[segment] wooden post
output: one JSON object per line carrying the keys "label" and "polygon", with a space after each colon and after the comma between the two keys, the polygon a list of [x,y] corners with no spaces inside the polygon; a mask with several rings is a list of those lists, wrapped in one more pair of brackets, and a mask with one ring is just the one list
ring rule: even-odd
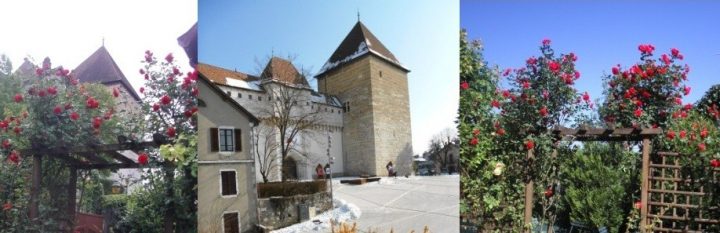
{"label": "wooden post", "polygon": [[174,214],[174,204],[175,206],[174,197],[174,190],[173,186],[174,178],[174,171],[173,167],[172,167],[167,164],[165,164],[163,169],[165,170],[166,193],[166,197],[171,199],[171,201],[166,203],[166,209],[164,215],[164,233],[174,233],[174,225],[175,221]]}
{"label": "wooden post", "polygon": [[30,198],[29,217],[32,221],[36,221],[39,216],[39,196],[42,177],[42,159],[41,155],[35,154],[34,153],[33,157],[32,184],[30,194]]}
{"label": "wooden post", "polygon": [[[524,220],[525,226],[522,227],[529,226],[532,222],[532,211],[534,199],[533,201],[534,183],[530,176],[528,176],[525,186],[525,205]],[[532,149],[527,151],[527,159],[528,165],[529,167],[534,158],[534,149]],[[531,228],[529,228],[524,231],[527,233],[531,232]]]}
{"label": "wooden post", "polygon": [[646,232],[645,227],[647,224],[647,218],[649,205],[648,204],[649,200],[648,196],[649,190],[649,171],[651,147],[651,142],[649,138],[645,137],[643,140],[642,161],[641,188],[641,194],[640,223],[640,232]]}
{"label": "wooden post", "polygon": [[70,174],[68,186],[67,190],[68,192],[68,200],[67,213],[70,220],[70,230],[74,230],[73,229],[75,225],[77,200],[76,201],[77,181],[77,168],[73,167],[70,167]]}

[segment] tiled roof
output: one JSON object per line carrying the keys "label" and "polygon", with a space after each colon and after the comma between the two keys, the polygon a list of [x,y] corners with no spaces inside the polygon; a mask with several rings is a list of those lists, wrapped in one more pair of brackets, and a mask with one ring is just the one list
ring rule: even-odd
{"label": "tiled roof", "polygon": [[296,68],[290,61],[280,58],[276,57],[272,57],[266,66],[261,75],[262,78],[268,78],[272,80],[287,84],[297,85],[305,87],[310,86],[305,78]]}
{"label": "tiled roof", "polygon": [[196,68],[198,72],[204,75],[204,76],[215,84],[228,85],[227,79],[234,79],[247,82],[257,81],[260,78],[245,73],[234,71],[219,67],[203,63],[199,63]]}
{"label": "tiled roof", "polygon": [[108,84],[119,82],[126,88],[128,92],[135,100],[140,101],[140,97],[119,68],[112,57],[104,46],[102,46],[91,55],[76,68],[72,71],[72,75],[77,78],[80,82]]}
{"label": "tiled roof", "polygon": [[397,59],[379,40],[366,26],[359,21],[358,21],[324,65],[316,76],[318,76],[343,64],[351,62],[357,58],[369,53],[377,56],[405,70],[407,70]]}

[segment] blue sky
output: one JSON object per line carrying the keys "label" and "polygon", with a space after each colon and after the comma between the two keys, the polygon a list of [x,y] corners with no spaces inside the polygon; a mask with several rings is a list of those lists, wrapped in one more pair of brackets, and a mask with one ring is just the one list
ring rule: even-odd
{"label": "blue sky", "polygon": [[611,67],[618,64],[628,67],[639,61],[640,56],[637,48],[639,44],[651,43],[656,47],[655,54],[656,58],[665,53],[670,53],[670,48],[678,48],[685,57],[684,63],[688,64],[691,69],[686,84],[692,87],[691,95],[684,97],[683,102],[694,102],[701,98],[710,86],[720,83],[720,26],[720,2],[698,1],[689,2],[679,1],[606,1],[600,3],[591,3],[587,1],[564,2],[558,1],[461,1],[461,26],[467,29],[470,38],[483,40],[484,46],[484,56],[490,65],[498,65],[501,69],[521,67],[529,56],[539,56],[539,47],[543,38],[549,38],[556,53],[565,53],[574,52],[579,58],[575,66],[582,74],[575,87],[580,91],[588,91],[593,99],[602,98],[602,76],[611,72]]}
{"label": "blue sky", "polygon": [[256,61],[265,61],[271,54],[282,57],[293,56],[295,64],[316,74],[357,21],[358,10],[361,20],[399,60],[404,65],[410,69],[409,80],[411,115],[414,153],[421,154],[426,148],[432,135],[448,127],[454,128],[458,103],[458,91],[459,1],[355,1],[250,1],[216,0],[218,1],[199,1],[199,58],[201,62],[239,71],[256,74],[261,68]]}

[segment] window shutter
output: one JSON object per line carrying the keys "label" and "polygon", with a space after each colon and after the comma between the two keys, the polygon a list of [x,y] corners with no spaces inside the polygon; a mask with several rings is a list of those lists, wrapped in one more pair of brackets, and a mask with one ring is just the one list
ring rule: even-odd
{"label": "window shutter", "polygon": [[222,171],[221,174],[221,181],[222,187],[221,194],[224,195],[235,195],[237,194],[236,181],[236,173],[233,171]]}
{"label": "window shutter", "polygon": [[235,147],[235,151],[238,152],[242,151],[242,136],[241,129],[237,128],[235,129],[234,129]]}
{"label": "window shutter", "polygon": [[215,152],[219,151],[219,147],[218,132],[218,128],[210,128],[210,144],[211,152]]}

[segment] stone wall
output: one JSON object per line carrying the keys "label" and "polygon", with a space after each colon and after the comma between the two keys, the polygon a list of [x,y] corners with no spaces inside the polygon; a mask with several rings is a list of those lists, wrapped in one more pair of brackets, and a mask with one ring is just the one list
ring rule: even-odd
{"label": "stone wall", "polygon": [[300,212],[299,205],[304,204],[315,208],[315,213],[318,214],[322,213],[331,209],[332,205],[330,199],[330,192],[321,192],[319,193],[286,197],[275,197],[258,199],[258,210],[260,218],[260,225],[270,230],[286,227],[300,222]]}
{"label": "stone wall", "polygon": [[365,56],[355,61],[341,66],[325,74],[318,78],[318,86],[319,92],[337,96],[345,104],[349,104],[349,111],[344,114],[343,143],[345,166],[345,175],[355,176],[360,175],[373,175],[377,174],[374,164],[375,146],[375,135],[373,123],[373,110],[370,71],[369,56]]}
{"label": "stone wall", "polygon": [[338,96],[345,103],[349,103],[350,111],[344,114],[343,144],[346,175],[375,175],[384,176],[388,174],[385,167],[391,160],[395,165],[398,175],[406,175],[412,173],[412,144],[408,81],[406,72],[382,59],[372,55],[365,55],[350,63],[346,64],[318,77],[318,87],[320,92]]}
{"label": "stone wall", "polygon": [[377,175],[387,175],[386,166],[388,162],[392,161],[399,176],[412,174],[412,158],[413,154],[412,147],[411,125],[408,80],[407,73],[384,60],[375,56],[371,56],[369,62],[372,84],[373,125],[375,132],[375,170],[380,171]]}

